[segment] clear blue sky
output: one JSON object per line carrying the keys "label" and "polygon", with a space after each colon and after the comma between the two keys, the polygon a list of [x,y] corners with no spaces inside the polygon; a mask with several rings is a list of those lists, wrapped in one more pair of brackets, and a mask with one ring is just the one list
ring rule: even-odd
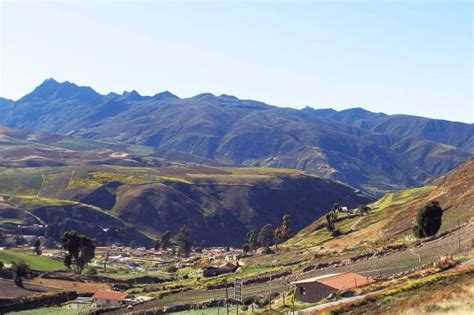
{"label": "clear blue sky", "polygon": [[305,106],[341,109],[359,106],[378,112],[412,114],[473,123],[473,32],[472,28],[473,6],[471,1],[343,2],[300,1],[276,2],[210,1],[206,2],[154,1],[1,1],[1,71],[0,96],[17,99],[49,77],[92,87],[102,93],[135,89],[144,96],[168,89],[182,98],[205,92],[230,94],[243,98],[260,100],[274,105],[301,108]]}

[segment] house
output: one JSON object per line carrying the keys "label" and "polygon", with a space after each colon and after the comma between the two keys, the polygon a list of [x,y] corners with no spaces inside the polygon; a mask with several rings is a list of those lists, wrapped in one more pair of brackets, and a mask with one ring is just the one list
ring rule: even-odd
{"label": "house", "polygon": [[325,298],[331,294],[364,286],[375,282],[372,278],[349,272],[347,273],[330,274],[298,281],[291,283],[296,286],[296,297],[299,301],[311,303],[317,302]]}
{"label": "house", "polygon": [[125,299],[126,299],[128,295],[129,294],[124,292],[110,291],[97,291],[92,297],[94,304],[98,307],[114,307],[121,306],[125,304]]}

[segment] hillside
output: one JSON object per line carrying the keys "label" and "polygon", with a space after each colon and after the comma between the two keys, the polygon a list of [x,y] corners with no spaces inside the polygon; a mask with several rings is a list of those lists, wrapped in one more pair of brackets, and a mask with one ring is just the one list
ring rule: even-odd
{"label": "hillside", "polygon": [[[10,229],[19,224],[31,225],[35,223],[48,224],[50,236],[57,237],[66,229],[74,229],[92,236],[103,242],[111,241],[128,243],[132,240],[149,245],[158,234],[168,230],[174,233],[185,223],[192,231],[192,236],[199,244],[240,246],[246,231],[258,229],[266,223],[279,224],[284,213],[291,214],[294,230],[300,229],[327,211],[334,202],[343,202],[354,206],[370,202],[372,198],[344,184],[294,170],[285,169],[209,167],[192,164],[174,163],[151,157],[142,157],[109,148],[83,151],[75,151],[54,146],[75,139],[40,133],[27,133],[9,129],[1,129],[0,155],[3,163],[0,172],[0,222],[3,228]],[[91,142],[99,147],[108,145],[98,142]]]}
{"label": "hillside", "polygon": [[342,237],[334,238],[329,234],[324,226],[324,218],[319,219],[301,231],[286,243],[288,247],[303,248],[323,247],[332,250],[343,250],[349,247],[353,249],[360,248],[370,249],[374,246],[379,247],[388,244],[413,240],[412,233],[417,211],[426,204],[435,200],[439,202],[444,211],[442,224],[440,232],[450,230],[457,226],[458,222],[462,223],[474,217],[474,160],[473,158],[448,174],[434,181],[428,186],[403,191],[396,193],[389,193],[379,200],[369,205],[372,209],[369,215],[363,216],[342,215],[336,225],[343,233]]}
{"label": "hillside", "polygon": [[339,180],[365,191],[380,196],[385,192],[418,186],[446,173],[471,157],[474,151],[474,125],[409,116],[376,114],[359,109],[338,112],[331,110],[297,110],[271,106],[257,101],[243,100],[227,95],[216,96],[208,93],[182,99],[168,92],[159,93],[153,96],[142,96],[135,91],[116,94],[100,95],[89,87],[81,87],[69,82],[59,83],[49,78],[29,94],[14,102],[4,101],[1,106],[5,108],[0,113],[0,125],[26,130],[55,132],[93,140],[131,147],[138,145],[140,153],[186,162],[211,163],[300,169],[321,176]]}

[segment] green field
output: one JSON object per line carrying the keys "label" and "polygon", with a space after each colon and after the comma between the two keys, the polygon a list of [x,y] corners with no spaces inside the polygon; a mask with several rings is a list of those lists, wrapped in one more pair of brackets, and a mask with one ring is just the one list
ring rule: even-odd
{"label": "green field", "polygon": [[14,250],[0,250],[0,260],[6,263],[14,262],[18,263],[20,262],[24,262],[29,265],[31,269],[42,271],[51,271],[62,270],[65,268],[62,262],[57,260],[42,256],[35,256],[26,251]]}

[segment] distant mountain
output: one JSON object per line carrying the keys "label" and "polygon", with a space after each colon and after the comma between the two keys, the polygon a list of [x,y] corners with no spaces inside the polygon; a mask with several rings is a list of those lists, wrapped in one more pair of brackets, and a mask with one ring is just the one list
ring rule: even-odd
{"label": "distant mountain", "polygon": [[376,195],[395,189],[418,186],[449,171],[471,157],[474,152],[474,125],[403,115],[387,115],[379,113],[372,113],[362,109],[352,109],[338,112],[330,109],[318,110],[307,108],[300,110],[276,107],[252,100],[241,100],[233,96],[205,93],[189,98],[182,99],[168,92],[160,93],[154,96],[143,96],[135,91],[116,94],[100,95],[90,88],[78,86],[68,82],[60,83],[50,79],[44,82],[31,93],[17,101],[3,105],[7,108],[0,112],[0,124],[14,128],[55,132],[111,143],[150,147],[149,154],[181,161],[214,161],[231,165],[263,166],[300,169],[319,175],[339,180]]}
{"label": "distant mountain", "polygon": [[441,143],[456,147],[466,148],[472,152],[474,149],[474,140],[473,125],[458,122],[454,122],[443,120],[438,120],[421,117],[405,115],[388,115],[381,113],[374,113],[360,108],[346,109],[339,112],[335,111],[329,112],[326,110],[305,110],[313,113],[319,116],[328,118],[353,125],[354,126],[380,133],[402,138],[418,138],[434,142]]}

